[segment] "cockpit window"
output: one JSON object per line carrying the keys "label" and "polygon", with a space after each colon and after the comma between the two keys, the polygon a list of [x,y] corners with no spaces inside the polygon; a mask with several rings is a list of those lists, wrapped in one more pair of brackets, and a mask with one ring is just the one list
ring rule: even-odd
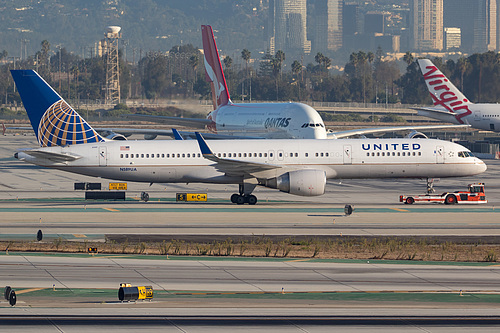
{"label": "cockpit window", "polygon": [[324,127],[324,124],[320,123],[306,123],[301,126],[302,128],[313,127]]}
{"label": "cockpit window", "polygon": [[462,157],[464,158],[469,157],[473,157],[475,156],[471,153],[473,152],[465,151],[460,151],[462,152],[458,152],[458,157]]}

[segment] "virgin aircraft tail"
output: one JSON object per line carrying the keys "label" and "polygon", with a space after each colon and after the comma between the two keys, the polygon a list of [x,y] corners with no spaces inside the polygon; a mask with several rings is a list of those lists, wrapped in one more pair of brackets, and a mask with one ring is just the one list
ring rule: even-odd
{"label": "virgin aircraft tail", "polygon": [[105,140],[50,86],[50,85],[33,70],[10,70],[38,141],[41,147],[60,146],[71,144],[76,144],[100,142]]}
{"label": "virgin aircraft tail", "polygon": [[229,94],[219,55],[212,28],[210,25],[202,25],[201,28],[204,53],[204,60],[206,80],[211,83],[212,95],[214,105],[214,109],[226,104],[231,103]]}
{"label": "virgin aircraft tail", "polygon": [[[417,59],[429,92],[433,101],[434,106],[438,109],[436,112],[448,112],[453,115],[458,123],[462,124],[464,123],[461,118],[471,114],[472,113],[468,106],[472,104],[454,84],[428,59]],[[433,110],[428,108],[424,108],[423,111],[432,112]]]}

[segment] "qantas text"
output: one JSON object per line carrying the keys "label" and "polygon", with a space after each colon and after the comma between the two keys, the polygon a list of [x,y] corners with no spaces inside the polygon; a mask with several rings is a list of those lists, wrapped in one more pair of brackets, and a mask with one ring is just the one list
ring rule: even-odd
{"label": "qantas text", "polygon": [[289,121],[292,119],[290,118],[267,118],[264,124],[265,128],[276,127],[288,127],[289,125]]}

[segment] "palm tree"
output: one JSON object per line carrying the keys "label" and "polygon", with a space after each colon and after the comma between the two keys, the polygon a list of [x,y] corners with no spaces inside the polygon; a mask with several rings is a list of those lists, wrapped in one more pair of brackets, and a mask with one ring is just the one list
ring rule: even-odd
{"label": "palm tree", "polygon": [[[294,61],[291,65],[293,75],[294,73],[298,82],[298,75],[302,70],[302,65],[299,61],[295,60]],[[298,95],[299,100],[301,100],[300,95],[300,83],[299,81],[297,85],[299,90],[299,97]]]}
{"label": "palm tree", "polygon": [[403,57],[403,60],[407,63],[408,67],[414,60],[414,58],[411,52],[407,51]]}
{"label": "palm tree", "polygon": [[[246,76],[245,80],[248,80],[248,64],[251,57],[251,52],[247,49],[243,49],[241,53],[241,56],[244,61],[245,59],[245,68]],[[250,96],[251,94],[251,86],[250,87]],[[242,89],[243,91],[243,86]],[[251,95],[250,98],[251,100]],[[251,82],[249,83],[251,84]]]}
{"label": "palm tree", "polygon": [[[281,79],[281,72],[282,64],[285,60],[285,54],[282,50],[278,50],[275,55],[273,62],[274,71],[276,76],[276,99],[278,102],[279,98],[279,93],[278,95],[279,89],[278,80]],[[278,76],[278,72],[279,74],[279,79]]]}
{"label": "palm tree", "polygon": [[319,65],[321,66],[322,62],[323,63],[325,56],[320,52],[318,52],[315,56],[315,60],[318,64]]}
{"label": "palm tree", "polygon": [[291,65],[292,71],[295,75],[298,75],[302,69],[302,65],[299,61],[295,60],[294,61]]}
{"label": "palm tree", "polygon": [[198,54],[193,54],[189,59],[189,65],[192,67],[193,71],[194,81],[196,84],[196,77],[197,79],[196,70],[199,63],[199,58]]}
{"label": "palm tree", "polygon": [[470,64],[467,58],[463,57],[460,57],[457,61],[457,66],[461,74],[461,90],[463,93],[463,82],[464,74],[468,69],[470,66]]}
{"label": "palm tree", "polygon": [[275,55],[275,59],[277,60],[279,65],[279,70],[280,76],[281,78],[281,66],[285,60],[285,54],[282,50],[278,50]]}
{"label": "palm tree", "polygon": [[228,70],[230,69],[233,61],[231,57],[229,56],[225,56],[223,60],[225,68]]}

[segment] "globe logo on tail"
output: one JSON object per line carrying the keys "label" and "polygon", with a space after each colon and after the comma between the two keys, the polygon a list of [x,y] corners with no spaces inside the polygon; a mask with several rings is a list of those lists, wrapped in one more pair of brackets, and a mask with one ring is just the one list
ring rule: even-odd
{"label": "globe logo on tail", "polygon": [[38,140],[41,147],[62,146],[72,144],[92,143],[99,142],[104,140],[84,119],[63,100],[59,100],[50,106],[45,112],[40,121],[38,128]]}

